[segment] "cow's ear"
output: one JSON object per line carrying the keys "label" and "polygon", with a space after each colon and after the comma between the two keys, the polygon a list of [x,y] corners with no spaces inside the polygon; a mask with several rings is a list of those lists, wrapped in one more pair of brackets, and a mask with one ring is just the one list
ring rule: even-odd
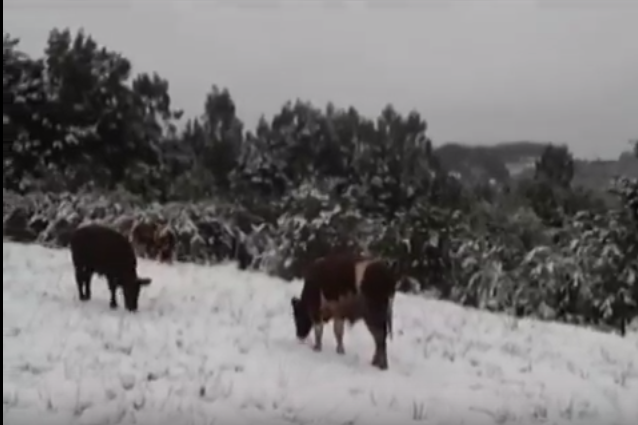
{"label": "cow's ear", "polygon": [[151,284],[152,280],[151,278],[138,278],[137,280],[140,286],[147,286]]}

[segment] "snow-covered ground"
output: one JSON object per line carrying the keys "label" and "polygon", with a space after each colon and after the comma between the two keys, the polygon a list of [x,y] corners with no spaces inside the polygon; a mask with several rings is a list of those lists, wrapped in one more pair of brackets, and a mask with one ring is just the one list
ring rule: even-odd
{"label": "snow-covered ground", "polygon": [[78,302],[68,251],[4,242],[3,251],[3,425],[52,424],[241,424],[248,422],[310,424],[381,424],[419,422],[435,424],[555,424],[630,425],[638,421],[638,340],[634,334],[625,339],[569,326],[514,319],[460,308],[452,304],[399,295],[395,303],[395,336],[389,345],[390,370],[383,372],[369,366],[374,346],[363,324],[346,331],[346,356],[336,355],[330,328],[325,334],[324,353],[316,353],[295,340],[288,299],[300,289],[300,283],[288,284],[256,273],[238,272],[233,265],[206,267],[187,264],[164,265],[142,260],[139,273],[154,278],[153,285],[142,296],[138,315],[109,310],[107,286],[101,278],[94,278],[93,300],[85,305]]}

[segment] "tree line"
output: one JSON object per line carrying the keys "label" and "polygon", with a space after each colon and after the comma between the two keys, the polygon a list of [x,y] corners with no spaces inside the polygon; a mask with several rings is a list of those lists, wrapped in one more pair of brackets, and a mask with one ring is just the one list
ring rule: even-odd
{"label": "tree line", "polygon": [[[3,135],[4,139],[3,188],[14,192],[124,190],[151,202],[192,202],[205,199],[239,204],[275,225],[284,217],[302,218],[312,225],[295,234],[294,258],[301,262],[335,248],[357,245],[395,259],[406,276],[405,290],[437,289],[441,296],[464,304],[525,315],[541,315],[540,310],[550,310],[549,316],[567,321],[605,323],[615,326],[636,316],[638,299],[638,183],[622,176],[610,183],[609,198],[573,185],[574,157],[565,145],[547,144],[529,177],[474,181],[447,171],[427,133],[428,123],[417,110],[402,115],[390,103],[374,118],[363,116],[353,107],[341,108],[332,104],[319,107],[301,99],[288,102],[271,119],[262,116],[255,128],[248,129],[238,116],[230,90],[213,85],[205,95],[201,114],[180,125],[184,113],[172,104],[168,81],[156,73],[134,73],[129,59],[101,45],[84,31],[51,30],[42,57],[31,57],[20,50],[19,39],[5,32],[3,42]],[[374,223],[375,229],[367,239],[353,230],[352,221]],[[502,163],[493,165],[496,174],[504,175]],[[634,141],[634,153],[638,158],[638,141]]]}

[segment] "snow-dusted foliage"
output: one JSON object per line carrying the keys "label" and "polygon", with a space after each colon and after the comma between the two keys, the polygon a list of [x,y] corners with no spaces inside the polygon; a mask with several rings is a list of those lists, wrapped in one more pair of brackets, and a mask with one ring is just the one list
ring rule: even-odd
{"label": "snow-dusted foliage", "polygon": [[[205,95],[204,111],[178,132],[173,121],[181,115],[172,109],[167,82],[156,75],[141,74],[131,80],[131,63],[119,54],[98,46],[90,36],[53,30],[43,59],[32,59],[20,52],[16,40],[4,35],[4,121],[3,235],[7,238],[65,246],[72,229],[89,220],[100,220],[125,232],[139,220],[167,222],[177,236],[177,258],[182,261],[205,262],[237,261],[241,268],[255,268],[288,279],[300,276],[307,262],[335,250],[355,251],[385,257],[397,267],[401,291],[429,291],[464,305],[528,316],[623,329],[637,313],[638,235],[638,182],[619,178],[608,198],[573,186],[574,161],[567,147],[546,146],[530,179],[507,178],[505,165],[493,158],[485,162],[495,169],[469,180],[444,168],[427,134],[428,124],[416,110],[404,115],[388,104],[374,120],[361,116],[353,106],[342,110],[331,104],[322,109],[301,100],[286,103],[269,121],[264,116],[254,130],[245,131],[229,90],[214,87]],[[499,180],[480,180],[482,175],[500,175]]]}
{"label": "snow-dusted foliage", "polygon": [[11,239],[63,246],[67,244],[69,232],[77,226],[90,220],[100,221],[125,231],[137,220],[161,220],[169,223],[178,238],[178,260],[211,263],[235,260],[243,267],[255,268],[286,278],[299,277],[306,262],[335,249],[347,249],[381,255],[397,262],[404,278],[401,289],[408,290],[434,289],[443,297],[465,305],[524,316],[586,324],[610,326],[622,330],[636,314],[638,259],[630,230],[611,214],[603,217],[581,212],[565,229],[547,236],[546,242],[526,250],[524,244],[508,241],[508,235],[469,235],[460,218],[457,226],[437,230],[438,212],[423,210],[420,222],[414,218],[405,218],[388,225],[374,219],[368,219],[353,210],[345,210],[319,193],[300,190],[290,196],[299,202],[292,203],[289,212],[281,215],[276,223],[270,223],[238,207],[201,203],[148,204],[104,195],[58,195],[37,193],[21,196],[5,191],[3,207],[3,235]]}

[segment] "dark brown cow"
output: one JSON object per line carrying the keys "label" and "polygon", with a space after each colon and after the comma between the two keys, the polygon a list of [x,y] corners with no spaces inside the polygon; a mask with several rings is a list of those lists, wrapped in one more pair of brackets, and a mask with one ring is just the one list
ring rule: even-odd
{"label": "dark brown cow", "polygon": [[394,273],[383,261],[354,255],[332,255],[317,260],[310,265],[305,273],[303,290],[300,297],[293,297],[291,301],[297,336],[300,340],[305,340],[314,328],[314,348],[317,352],[322,350],[323,323],[333,320],[334,332],[337,343],[337,352],[341,354],[346,353],[343,345],[344,325],[346,321],[352,325],[362,319],[375,340],[375,351],[371,364],[383,370],[388,369],[387,348],[387,340],[392,331],[392,305],[396,288]]}
{"label": "dark brown cow", "polygon": [[110,308],[117,308],[116,292],[119,286],[123,291],[125,306],[131,312],[137,311],[140,291],[142,287],[147,286],[151,283],[151,278],[140,278],[137,274],[137,260],[132,245],[126,237],[114,229],[98,224],[89,224],[77,228],[71,238],[70,247],[80,301],[87,301],[91,299],[91,280],[94,273],[106,277],[111,294]]}

